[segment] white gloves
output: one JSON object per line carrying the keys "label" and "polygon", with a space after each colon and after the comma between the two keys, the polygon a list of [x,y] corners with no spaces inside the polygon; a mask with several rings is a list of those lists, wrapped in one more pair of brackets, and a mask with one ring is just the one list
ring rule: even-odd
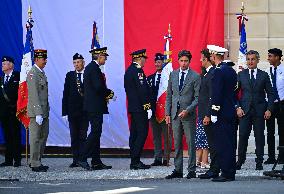
{"label": "white gloves", "polygon": [[147,109],[148,119],[149,120],[152,116],[152,110],[150,108],[148,111]]}
{"label": "white gloves", "polygon": [[43,119],[42,115],[36,115],[36,122],[38,125],[42,125],[43,121]]}
{"label": "white gloves", "polygon": [[211,114],[211,121],[214,123],[218,122],[217,121],[217,116],[212,116]]}
{"label": "white gloves", "polygon": [[112,99],[113,102],[116,101],[117,97],[115,94]]}
{"label": "white gloves", "polygon": [[62,118],[67,126],[68,122],[68,116],[66,115],[67,116],[62,116]]}

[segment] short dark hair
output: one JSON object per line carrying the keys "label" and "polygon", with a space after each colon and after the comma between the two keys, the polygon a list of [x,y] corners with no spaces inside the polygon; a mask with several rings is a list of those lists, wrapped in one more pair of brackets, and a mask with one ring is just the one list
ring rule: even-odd
{"label": "short dark hair", "polygon": [[189,60],[190,61],[192,57],[192,56],[190,52],[190,51],[185,50],[181,50],[178,54],[178,59],[182,58],[180,57],[186,56]]}
{"label": "short dark hair", "polygon": [[255,55],[257,59],[260,59],[260,56],[258,52],[254,50],[249,50],[246,54],[246,56],[251,55]]}
{"label": "short dark hair", "polygon": [[273,49],[269,49],[268,52],[269,53],[270,53],[276,56],[279,56],[280,60],[283,55],[282,54],[282,50],[277,48],[271,48]]}
{"label": "short dark hair", "polygon": [[210,58],[211,54],[210,55],[209,49],[204,49],[202,50],[201,51],[201,55],[202,53],[204,57],[210,62],[211,62]]}

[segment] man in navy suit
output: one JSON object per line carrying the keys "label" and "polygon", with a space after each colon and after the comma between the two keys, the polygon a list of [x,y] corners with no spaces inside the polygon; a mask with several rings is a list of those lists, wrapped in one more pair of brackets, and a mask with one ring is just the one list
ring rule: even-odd
{"label": "man in navy suit", "polygon": [[[161,79],[161,75],[163,67],[164,59],[164,55],[160,53],[156,53],[154,61],[155,61],[156,72],[153,74],[147,77],[147,80],[149,84],[151,91],[151,105],[153,113],[153,114],[150,120],[153,134],[154,146],[154,162],[150,165],[155,166],[164,166],[168,165],[168,159],[171,149],[171,137],[168,137],[167,125],[165,121],[166,120],[158,120],[158,119],[155,114],[156,110],[157,96],[158,96],[159,86]],[[162,135],[164,139],[164,153],[163,155],[162,146]]]}
{"label": "man in navy suit", "polygon": [[88,118],[91,126],[91,130],[84,145],[83,151],[79,160],[78,165],[87,170],[90,170],[90,167],[87,161],[88,157],[92,157],[91,166],[93,170],[111,169],[113,166],[106,165],[101,161],[100,154],[100,139],[102,131],[103,117],[104,114],[109,114],[107,105],[110,99],[113,99],[114,95],[113,91],[107,88],[105,75],[101,71],[100,66],[104,65],[107,59],[108,54],[107,51],[107,47],[93,49],[89,52],[92,54],[92,60],[86,67],[84,71],[84,93],[83,110],[87,112]]}
{"label": "man in navy suit", "polygon": [[217,153],[217,161],[221,170],[221,175],[211,180],[215,182],[219,182],[234,181],[236,171],[235,167],[236,137],[235,123],[236,113],[235,111],[236,99],[237,75],[235,71],[232,67],[233,63],[231,62],[224,62],[224,55],[227,49],[218,46],[212,45],[207,46],[211,54],[211,59],[215,62],[216,66],[212,80],[212,89],[211,102],[212,106],[211,113],[212,129],[214,132],[214,147]]}
{"label": "man in navy suit", "polygon": [[14,59],[8,56],[2,56],[2,70],[4,74],[0,82],[0,117],[2,125],[4,131],[4,135],[6,146],[5,158],[5,162],[1,163],[0,167],[9,166],[19,167],[21,164],[21,136],[20,123],[16,116],[17,106],[18,90],[20,77],[20,73],[14,70]]}
{"label": "man in navy suit", "polygon": [[[239,127],[239,133],[238,156],[238,161],[236,165],[236,169],[240,170],[242,165],[246,159],[246,154],[248,143],[248,139],[253,125],[256,147],[256,170],[264,170],[262,165],[263,161],[265,138],[264,134],[265,126],[265,120],[270,118],[273,106],[274,96],[273,90],[270,81],[269,77],[267,73],[257,68],[257,65],[259,61],[259,52],[251,50],[246,53],[246,57],[248,69],[243,70],[238,73],[238,89],[241,90],[242,95],[240,100],[238,101],[237,114],[240,120]],[[268,98],[268,104],[266,101],[266,95]]]}
{"label": "man in navy suit", "polygon": [[86,112],[83,111],[84,89],[84,83],[83,79],[85,62],[83,56],[77,53],[73,57],[73,63],[75,70],[67,73],[66,76],[64,86],[62,102],[62,115],[64,120],[69,123],[71,141],[71,145],[73,156],[73,163],[68,167],[72,168],[78,166],[77,162],[82,151],[83,145],[86,139],[89,123]]}
{"label": "man in navy suit", "polygon": [[150,89],[145,75],[143,70],[147,57],[146,53],[146,49],[141,49],[131,53],[132,58],[132,62],[126,71],[124,77],[124,86],[127,97],[128,103],[128,111],[131,117],[130,132],[129,142],[131,162],[130,169],[136,170],[141,169],[149,169],[151,165],[146,165],[140,160],[143,149],[148,133],[149,124],[149,120],[152,116],[151,104],[150,95]]}

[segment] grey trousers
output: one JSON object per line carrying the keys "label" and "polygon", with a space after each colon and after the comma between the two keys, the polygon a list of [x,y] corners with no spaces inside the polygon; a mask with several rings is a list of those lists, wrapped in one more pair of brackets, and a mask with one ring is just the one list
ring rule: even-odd
{"label": "grey trousers", "polygon": [[36,123],[36,119],[33,117],[34,118],[30,118],[29,130],[30,132],[30,161],[31,167],[37,167],[41,166],[41,159],[44,152],[49,131],[49,118],[44,118],[41,126]]}
{"label": "grey trousers", "polygon": [[195,172],[196,170],[196,155],[195,150],[196,152],[195,145],[196,125],[196,117],[190,115],[190,118],[188,115],[185,119],[181,119],[178,117],[172,119],[172,128],[174,137],[175,153],[175,158],[174,162],[176,171],[182,173],[183,171],[183,146],[182,142],[183,138],[183,134],[185,135],[187,144],[188,146],[188,156],[189,154],[188,163],[188,172],[192,172],[191,171]]}
{"label": "grey trousers", "polygon": [[[153,134],[154,150],[154,156],[155,160],[162,161],[162,159],[167,160],[169,155],[170,155],[172,146],[172,136],[170,136],[170,133],[168,138],[168,127],[165,121],[165,120],[160,123],[157,121],[155,117],[152,117],[150,121],[151,121],[152,130]],[[164,140],[164,153],[163,155],[162,144],[162,136]]]}

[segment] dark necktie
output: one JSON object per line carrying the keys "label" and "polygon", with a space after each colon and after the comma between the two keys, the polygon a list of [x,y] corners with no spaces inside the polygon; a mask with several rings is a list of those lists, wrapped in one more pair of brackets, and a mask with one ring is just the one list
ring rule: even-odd
{"label": "dark necktie", "polygon": [[160,82],[161,78],[161,74],[156,74],[158,75],[157,80],[155,85],[158,89]]}
{"label": "dark necktie", "polygon": [[4,83],[6,85],[8,83],[9,79],[9,75],[7,75]]}
{"label": "dark necktie", "polygon": [[78,80],[82,83],[82,78],[81,80],[82,73],[77,73]]}
{"label": "dark necktie", "polygon": [[274,74],[272,75],[273,89],[274,90],[275,100],[281,101],[280,100],[278,92],[276,83],[277,75],[277,67],[275,67],[274,70]]}
{"label": "dark necktie", "polygon": [[255,83],[254,70],[253,68],[251,71],[251,80],[253,86]]}
{"label": "dark necktie", "polygon": [[184,81],[185,72],[182,71],[181,73],[182,73],[180,80],[179,87],[179,91],[181,91],[183,87]]}

